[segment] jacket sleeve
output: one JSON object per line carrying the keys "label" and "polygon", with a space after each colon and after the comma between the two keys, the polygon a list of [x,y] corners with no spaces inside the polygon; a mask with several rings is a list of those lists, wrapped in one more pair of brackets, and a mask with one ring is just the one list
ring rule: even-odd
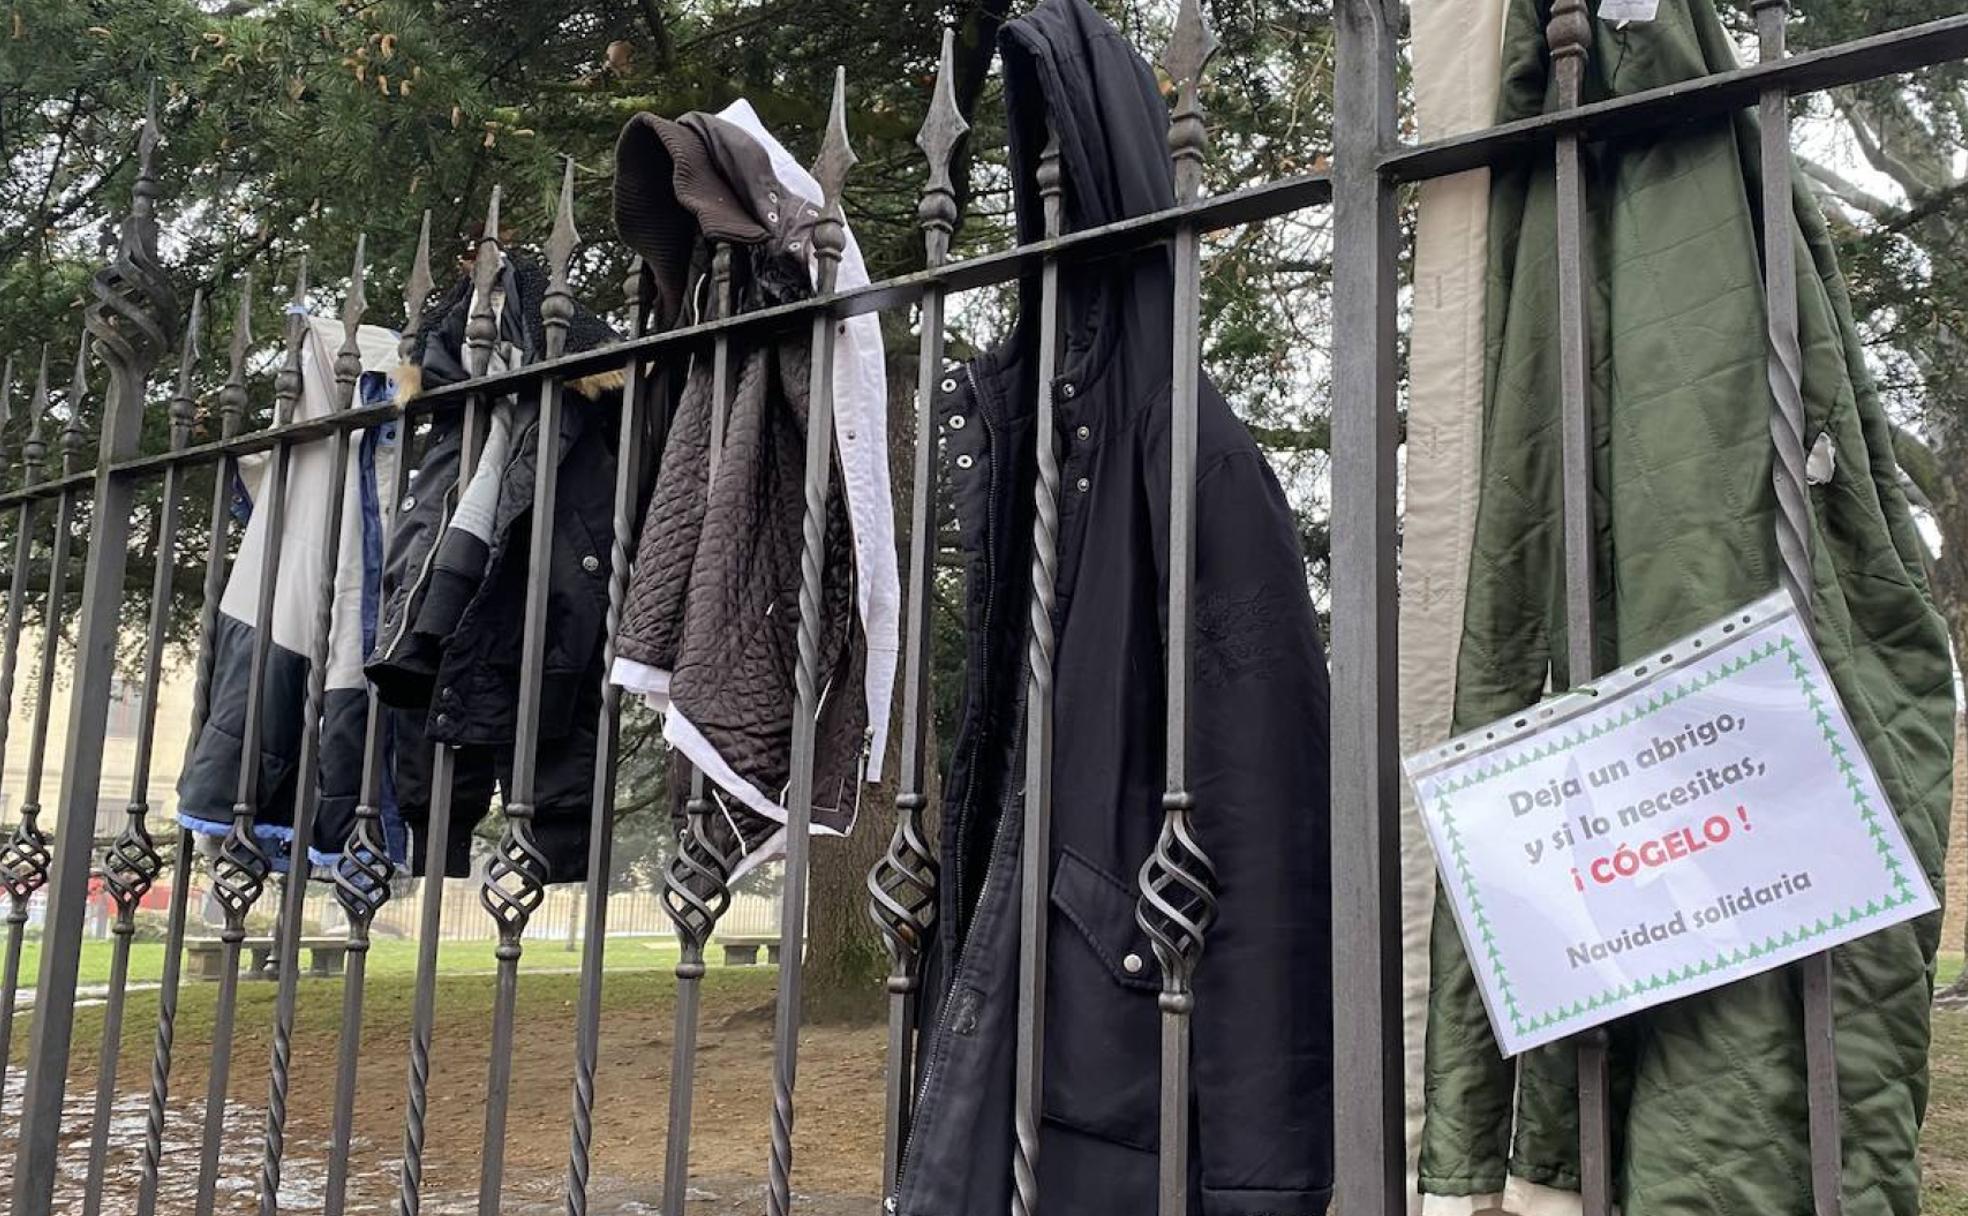
{"label": "jacket sleeve", "polygon": [[1190,776],[1197,835],[1216,870],[1219,919],[1208,931],[1196,978],[1192,1068],[1204,1216],[1313,1216],[1326,1210],[1332,1183],[1332,1051],[1329,694],[1326,664],[1292,512],[1268,465],[1247,441],[1203,467],[1198,486]]}

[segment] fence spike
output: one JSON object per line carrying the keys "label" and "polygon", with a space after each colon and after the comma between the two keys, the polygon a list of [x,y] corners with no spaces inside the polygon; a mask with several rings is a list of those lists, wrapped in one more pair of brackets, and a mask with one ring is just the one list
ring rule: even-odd
{"label": "fence spike", "polygon": [[[574,220],[574,191],[575,161],[570,155],[564,158],[563,181],[558,203],[555,223],[545,247],[548,258],[550,275],[549,300],[558,296],[566,314],[562,319],[563,326],[572,314],[572,300],[568,285],[568,276],[572,258],[580,239]],[[560,308],[549,310],[543,302],[546,323],[552,325]]]}
{"label": "fence spike", "polygon": [[307,327],[308,255],[303,251],[297,268],[296,281],[285,319],[286,327],[285,359],[276,379],[274,426],[282,426],[292,421],[302,392],[302,354]]}
{"label": "fence spike", "polygon": [[417,249],[412,269],[404,289],[405,324],[399,349],[404,359],[409,359],[414,348],[414,339],[421,329],[424,307],[434,284],[430,264],[431,211],[427,209],[423,213]]}
{"label": "fence spike", "polygon": [[229,350],[229,375],[220,395],[222,419],[222,435],[229,440],[242,429],[248,398],[245,383],[245,363],[252,339],[251,322],[253,279],[250,270],[241,274],[239,295]]}
{"label": "fence spike", "polygon": [[846,122],[845,93],[845,66],[838,66],[829,117],[819,154],[812,168],[812,173],[823,193],[823,219],[831,218],[838,223],[842,215],[841,195],[848,172],[859,159],[850,146]]}
{"label": "fence spike", "polygon": [[27,482],[31,484],[39,480],[46,455],[46,444],[44,435],[45,419],[50,406],[48,387],[48,348],[45,342],[41,345],[38,373],[29,408],[29,431],[23,445],[23,460]]}
{"label": "fence spike", "polygon": [[335,360],[335,378],[337,387],[336,408],[347,408],[352,404],[356,385],[363,368],[359,332],[367,304],[365,292],[366,260],[366,234],[359,234],[343,314],[344,341]]}
{"label": "fence spike", "polygon": [[915,142],[928,158],[929,178],[919,205],[919,220],[924,230],[928,264],[936,267],[947,259],[951,237],[959,214],[950,170],[955,151],[970,128],[959,109],[954,92],[954,29],[945,27],[931,105]]}
{"label": "fence spike", "polygon": [[82,419],[88,388],[87,377],[90,342],[86,329],[79,340],[66,405],[66,415],[60,441],[64,476],[76,472],[75,463],[83,451],[86,435]]}
{"label": "fence spike", "polygon": [[196,404],[192,380],[199,353],[198,345],[204,306],[204,292],[202,286],[194,291],[188,320],[181,344],[177,385],[170,409],[173,447],[183,446],[195,422]]}
{"label": "fence spike", "polygon": [[1200,0],[1184,0],[1162,60],[1164,68],[1178,97],[1168,138],[1174,161],[1178,203],[1194,202],[1201,194],[1203,162],[1207,146],[1207,129],[1200,100],[1200,86],[1207,64],[1218,48],[1218,42],[1201,10]]}
{"label": "fence spike", "polygon": [[466,329],[466,340],[470,353],[470,371],[473,377],[483,376],[489,364],[498,333],[498,322],[493,312],[492,296],[500,264],[499,228],[501,189],[495,185],[490,193],[485,224],[472,265],[473,301]]}

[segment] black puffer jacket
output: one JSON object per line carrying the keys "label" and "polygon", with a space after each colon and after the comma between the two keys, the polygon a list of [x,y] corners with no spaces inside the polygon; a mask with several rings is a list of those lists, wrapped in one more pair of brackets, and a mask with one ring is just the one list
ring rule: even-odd
{"label": "black puffer jacket", "polygon": [[[1156,1209],[1159,1022],[1155,957],[1135,922],[1136,876],[1160,829],[1164,775],[1164,666],[1172,282],[1165,249],[1061,268],[1064,369],[1054,382],[1061,464],[1048,981],[1039,1206],[1049,1216],[1130,1216]],[[1205,382],[1199,416],[1193,695],[1188,766],[1197,834],[1216,865],[1221,910],[1195,977],[1190,1213],[1200,1216],[1323,1216],[1330,1197],[1332,1132],[1328,682],[1293,519],[1278,483],[1220,395]],[[1013,339],[943,379],[941,409],[967,573],[968,686],[943,808],[939,1004],[923,1048],[919,1101],[895,1210],[903,1216],[1001,1216],[1010,1207],[1026,642],[1035,468],[1037,291],[1027,282]],[[1084,0],[1047,0],[1001,34],[1020,238],[1042,235],[1035,171],[1048,117],[1060,136],[1068,229],[1088,229],[1174,204],[1165,109],[1149,68]]]}
{"label": "black puffer jacket", "polygon": [[[537,401],[524,394],[502,407],[510,424],[505,445],[488,439],[480,474],[495,482],[484,519],[469,528],[458,525],[463,407],[436,410],[388,547],[378,642],[365,670],[385,702],[401,712],[395,770],[398,797],[417,844],[416,865],[423,872],[422,827],[429,814],[431,744],[458,746],[458,779],[447,873],[469,873],[470,823],[486,812],[495,782],[503,788],[510,772],[519,681],[521,624],[531,571],[526,567],[536,467]],[[620,378],[617,374],[572,382],[575,404],[562,412],[552,567],[545,573],[549,595],[535,827],[554,882],[579,880],[585,873],[613,512],[614,447]],[[464,334],[473,301],[470,278],[464,275],[427,313],[411,362],[395,375],[402,396],[466,379]],[[514,256],[502,267],[495,290],[502,296],[499,357],[514,365],[539,360],[546,348],[540,310],[547,278],[537,264]],[[578,303],[566,344],[570,353],[614,341],[614,332]]]}

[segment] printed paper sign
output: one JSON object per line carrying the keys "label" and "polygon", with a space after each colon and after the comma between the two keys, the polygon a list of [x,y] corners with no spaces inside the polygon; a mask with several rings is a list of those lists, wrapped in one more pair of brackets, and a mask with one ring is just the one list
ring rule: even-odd
{"label": "printed paper sign", "polygon": [[1598,12],[1601,21],[1631,21],[1650,22],[1656,19],[1660,0],[1601,0]]}
{"label": "printed paper sign", "polygon": [[1441,874],[1502,1049],[1509,1056],[1637,1011],[1753,975],[1935,910],[1937,903],[1789,596],[1780,592],[1645,661],[1507,720],[1412,758],[1405,765],[1424,813]]}

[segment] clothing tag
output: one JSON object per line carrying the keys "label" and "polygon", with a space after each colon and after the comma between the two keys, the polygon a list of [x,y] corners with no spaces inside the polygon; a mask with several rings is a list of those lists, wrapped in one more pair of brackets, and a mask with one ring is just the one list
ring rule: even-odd
{"label": "clothing tag", "polygon": [[1655,20],[1661,0],[1601,0],[1597,16],[1603,21],[1632,21],[1649,22]]}

